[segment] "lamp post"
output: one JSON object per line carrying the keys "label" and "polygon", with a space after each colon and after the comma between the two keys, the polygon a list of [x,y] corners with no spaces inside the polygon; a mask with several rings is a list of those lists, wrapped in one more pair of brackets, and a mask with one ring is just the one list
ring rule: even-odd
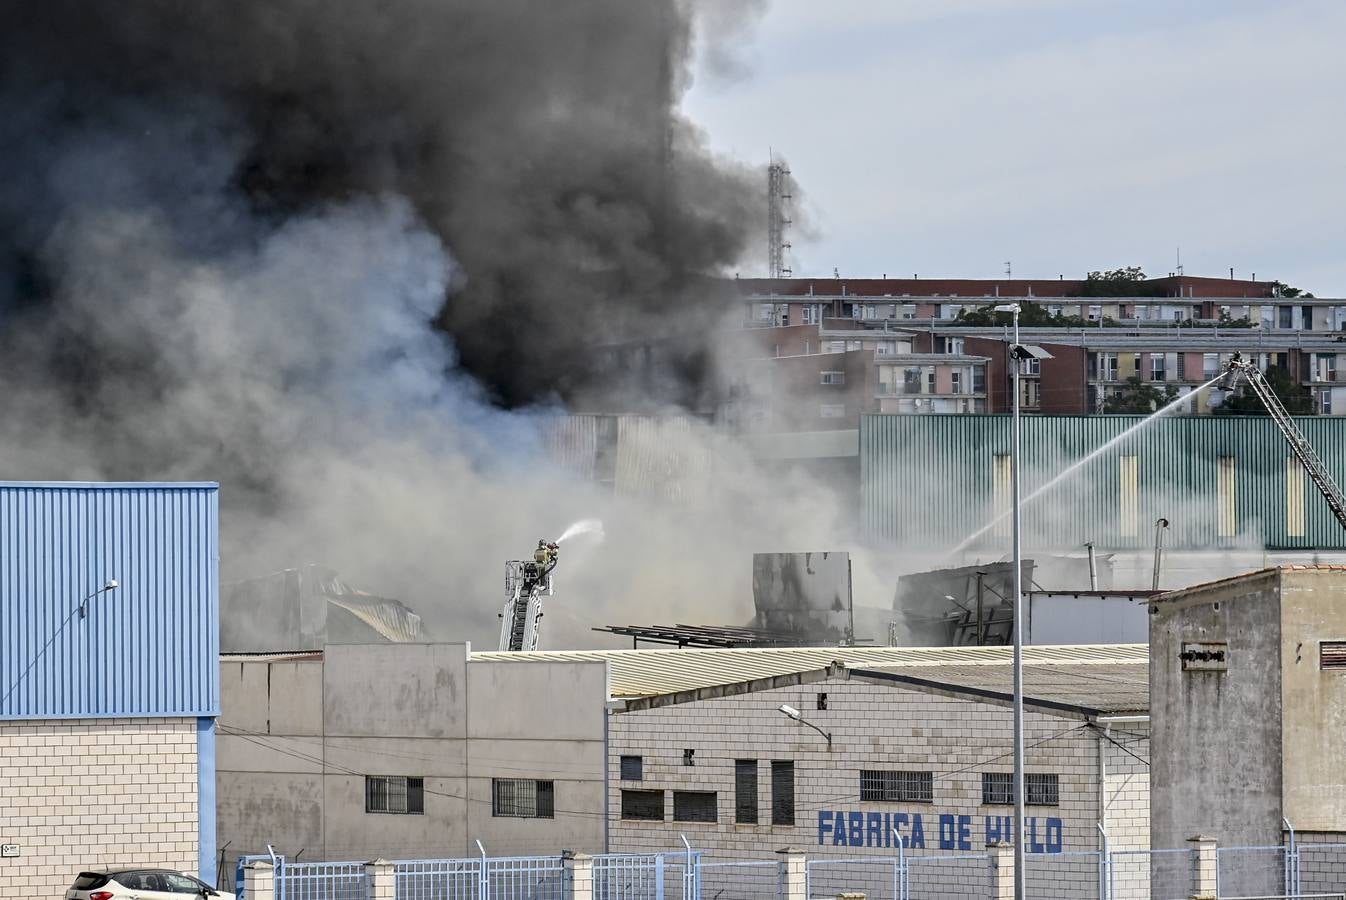
{"label": "lamp post", "polygon": [[1019,342],[1019,303],[995,306],[996,311],[1013,313],[1013,342],[1009,354],[1013,368],[1011,464],[1012,498],[1013,630],[1012,668],[1013,672],[1013,789],[1015,809],[1014,848],[1014,900],[1025,900],[1024,846],[1025,834],[1025,796],[1022,663],[1022,582],[1020,467],[1020,374],[1023,359],[1026,355]]}
{"label": "lamp post", "polygon": [[778,711],[789,718],[809,727],[821,735],[826,739],[829,751],[832,745],[832,735],[818,726],[804,719],[799,710],[786,704],[783,704],[778,707]]}

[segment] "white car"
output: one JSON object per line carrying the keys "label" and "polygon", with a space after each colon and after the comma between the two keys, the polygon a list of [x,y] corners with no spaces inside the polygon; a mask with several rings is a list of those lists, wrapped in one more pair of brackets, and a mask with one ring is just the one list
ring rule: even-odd
{"label": "white car", "polygon": [[190,897],[236,900],[233,894],[219,891],[196,878],[174,870],[159,868],[119,866],[81,872],[65,895],[66,900],[185,900]]}

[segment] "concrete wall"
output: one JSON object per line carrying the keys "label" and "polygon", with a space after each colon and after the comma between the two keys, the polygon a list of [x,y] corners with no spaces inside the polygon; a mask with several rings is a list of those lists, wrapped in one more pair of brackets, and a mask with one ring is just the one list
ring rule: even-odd
{"label": "concrete wall", "polygon": [[[930,855],[984,851],[989,830],[1012,824],[1014,806],[982,804],[982,772],[1012,772],[1012,714],[1009,708],[842,677],[612,714],[609,727],[610,827],[613,852],[666,850],[681,845],[679,834],[710,855],[768,858],[779,847],[798,846],[817,856],[892,856],[880,829],[870,832],[871,815],[888,816],[908,841],[916,837],[915,818],[921,819],[920,837],[911,853]],[[1026,714],[1027,772],[1059,774],[1060,805],[1027,807],[1031,821],[1030,850],[1096,851],[1100,843],[1096,826],[1104,799],[1099,788],[1099,739],[1083,721],[1030,711]],[[1147,831],[1148,795],[1140,773],[1117,752],[1108,754],[1111,777],[1107,815],[1116,828],[1112,845],[1117,849],[1142,849]],[[930,771],[933,776],[933,802],[860,802],[860,773],[862,769]],[[794,761],[796,820],[793,826],[771,825],[771,760]],[[758,824],[735,823],[735,759],[758,760]],[[674,790],[714,791],[717,796],[717,823],[674,821]],[[621,789],[664,791],[666,808],[663,822],[622,820]],[[620,756],[641,755],[644,775],[640,782],[620,781]],[[783,716],[777,707],[787,703],[834,737],[830,751],[824,736]],[[851,845],[849,826],[853,814],[864,816],[861,844]],[[1149,756],[1144,740],[1129,746],[1141,757]],[[694,766],[683,765],[686,749],[693,750]],[[827,693],[827,710],[817,709],[821,693]]]}
{"label": "concrete wall", "polygon": [[0,722],[0,843],[20,845],[18,858],[0,858],[0,899],[7,900],[62,896],[81,870],[120,861],[198,873],[197,719],[189,718],[44,720]]}
{"label": "concrete wall", "polygon": [[1319,832],[1346,832],[1346,740],[1346,670],[1321,670],[1319,660],[1319,641],[1346,640],[1346,571],[1335,569],[1285,569],[1281,571],[1281,703],[1283,711],[1280,736],[1283,749],[1283,813],[1296,829]]}
{"label": "concrete wall", "polygon": [[[305,859],[408,858],[473,854],[480,839],[493,854],[553,853],[562,847],[594,853],[603,846],[603,704],[606,697],[606,668],[601,662],[519,666],[501,663],[467,663],[464,644],[328,645],[324,657],[295,662],[224,661],[218,764],[218,840],[233,860],[239,853],[264,852],[267,842],[291,856],[303,849]],[[555,815],[552,819],[498,818],[492,816],[492,777],[553,780]],[[424,778],[424,813],[418,816],[365,812],[366,775],[400,775]]]}
{"label": "concrete wall", "polygon": [[[1272,570],[1174,592],[1156,601],[1150,624],[1150,682],[1152,734],[1151,777],[1151,842],[1154,847],[1178,847],[1197,833],[1215,837],[1223,846],[1267,846],[1281,842],[1281,688],[1279,598],[1280,570]],[[1179,656],[1184,641],[1225,641],[1228,645],[1226,671],[1184,671]]]}

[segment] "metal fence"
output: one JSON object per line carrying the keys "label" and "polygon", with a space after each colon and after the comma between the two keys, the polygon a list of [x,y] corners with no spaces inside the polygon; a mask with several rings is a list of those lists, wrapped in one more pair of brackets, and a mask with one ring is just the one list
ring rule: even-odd
{"label": "metal fence", "polygon": [[[690,848],[673,853],[599,854],[592,859],[593,900],[771,900],[780,896],[781,872],[778,859],[705,859]],[[1168,900],[1189,895],[1196,881],[1199,853],[1194,849],[1027,854],[1024,875],[1027,896],[1077,900]],[[918,855],[899,849],[897,856],[815,857],[804,862],[805,888],[811,900],[852,892],[864,893],[869,900],[977,900],[990,896],[993,871],[988,854]],[[486,857],[404,860],[391,863],[396,900],[567,900],[567,861],[561,857]],[[1346,890],[1346,844],[1302,844],[1291,837],[1285,846],[1216,848],[1214,855],[1216,887],[1219,897],[1302,897],[1338,894]],[[366,900],[368,885],[364,862],[295,862],[278,855],[259,857],[275,865],[275,900]]]}
{"label": "metal fence", "polygon": [[276,870],[276,893],[284,900],[365,900],[365,864],[361,862],[307,862],[285,861]]}
{"label": "metal fence", "polygon": [[905,855],[900,857],[866,857],[849,859],[822,858],[810,860],[806,863],[808,897],[829,898],[844,892],[864,892],[868,900],[903,900],[908,896],[909,882],[909,871]]}

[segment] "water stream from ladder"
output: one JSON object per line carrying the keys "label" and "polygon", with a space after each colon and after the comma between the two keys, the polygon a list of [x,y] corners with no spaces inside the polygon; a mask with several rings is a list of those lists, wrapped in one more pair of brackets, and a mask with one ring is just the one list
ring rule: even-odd
{"label": "water stream from ladder", "polygon": [[[1022,499],[1022,507],[1076,475],[1091,462],[1151,425],[1159,419],[1178,410],[1185,404],[1195,399],[1198,394],[1225,376],[1221,373],[1188,393],[1179,397],[1108,441],[1061,471]],[[1007,509],[981,528],[964,539],[951,553],[956,554],[965,549],[983,535],[1012,514],[1012,509]]]}

